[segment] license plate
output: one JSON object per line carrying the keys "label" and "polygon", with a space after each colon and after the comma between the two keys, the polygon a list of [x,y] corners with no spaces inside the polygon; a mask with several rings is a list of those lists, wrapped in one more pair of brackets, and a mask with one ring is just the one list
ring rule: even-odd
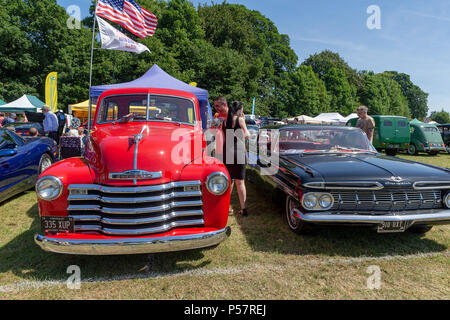
{"label": "license plate", "polygon": [[400,147],[399,144],[391,144],[389,147],[392,149],[398,149]]}
{"label": "license plate", "polygon": [[382,224],[378,226],[378,233],[396,233],[405,232],[406,229],[408,225],[408,221],[387,221],[382,223]]}
{"label": "license plate", "polygon": [[73,233],[74,231],[74,221],[73,217],[54,217],[42,216],[41,219],[41,225],[42,229],[44,232],[55,233]]}

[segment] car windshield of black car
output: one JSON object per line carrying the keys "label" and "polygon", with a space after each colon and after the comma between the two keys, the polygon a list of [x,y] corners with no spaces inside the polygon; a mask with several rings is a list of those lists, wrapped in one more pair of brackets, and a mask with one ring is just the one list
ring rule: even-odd
{"label": "car windshield of black car", "polygon": [[280,130],[278,141],[278,146],[280,153],[299,153],[303,154],[310,153],[324,153],[359,152],[376,152],[376,150],[369,141],[364,133],[360,130],[351,130],[343,128],[322,128],[297,128]]}

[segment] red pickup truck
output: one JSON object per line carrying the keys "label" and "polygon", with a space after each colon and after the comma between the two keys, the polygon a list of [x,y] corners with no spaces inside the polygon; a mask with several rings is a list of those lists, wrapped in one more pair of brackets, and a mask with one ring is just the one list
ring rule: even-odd
{"label": "red pickup truck", "polygon": [[42,173],[36,185],[43,234],[35,234],[35,242],[44,250],[57,253],[87,255],[135,254],[176,251],[208,247],[219,244],[231,234],[227,223],[230,200],[230,177],[223,163],[205,154],[206,144],[203,133],[198,100],[192,93],[166,89],[137,88],[105,91],[99,98],[91,132],[85,147],[85,156],[63,160],[53,165]]}

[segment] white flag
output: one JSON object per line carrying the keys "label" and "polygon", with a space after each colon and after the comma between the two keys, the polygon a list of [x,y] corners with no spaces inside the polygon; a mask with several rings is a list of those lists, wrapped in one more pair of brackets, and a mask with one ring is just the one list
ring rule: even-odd
{"label": "white flag", "polygon": [[132,52],[140,54],[145,51],[151,51],[144,45],[134,41],[118,30],[116,29],[104,20],[97,16],[102,44],[101,48],[104,49],[116,50]]}

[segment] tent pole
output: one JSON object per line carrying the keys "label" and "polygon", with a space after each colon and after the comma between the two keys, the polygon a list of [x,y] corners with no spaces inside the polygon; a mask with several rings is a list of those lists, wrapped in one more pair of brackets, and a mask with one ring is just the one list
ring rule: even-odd
{"label": "tent pole", "polygon": [[98,0],[97,0],[95,5],[94,14],[92,34],[91,52],[90,65],[89,89],[89,101],[88,122],[88,136],[90,135],[91,127],[91,120],[92,104],[91,97],[92,77],[93,62],[94,44],[95,33],[96,23],[96,11],[98,3]]}

